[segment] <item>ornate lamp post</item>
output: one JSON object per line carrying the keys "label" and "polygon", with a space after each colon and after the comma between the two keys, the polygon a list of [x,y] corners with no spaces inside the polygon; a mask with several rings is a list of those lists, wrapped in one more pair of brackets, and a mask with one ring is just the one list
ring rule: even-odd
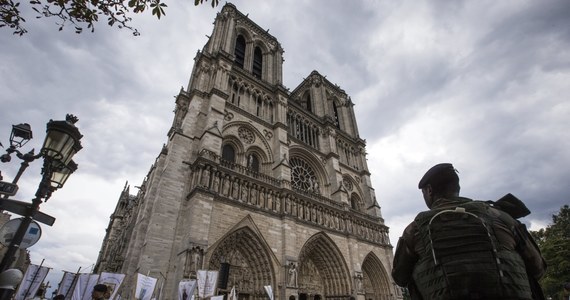
{"label": "ornate lamp post", "polygon": [[[38,155],[34,155],[33,150],[26,154],[21,154],[17,149],[33,137],[28,124],[22,124],[13,126],[13,130],[10,140],[11,146],[7,149],[7,153],[0,157],[2,162],[10,161],[10,154],[16,152],[18,158],[24,160],[13,183],[17,181],[30,162],[40,157],[43,157],[42,178],[34,198],[28,208],[0,264],[0,272],[9,268],[14,261],[15,255],[36,212],[39,212],[39,205],[49,199],[54,191],[62,187],[70,175],[77,169],[77,164],[71,159],[82,147],[80,141],[82,136],[74,124],[79,120],[74,116],[68,114],[65,121],[56,121],[50,120],[47,124],[46,137],[44,141],[42,149]],[[27,131],[17,131],[27,127]]]}
{"label": "ornate lamp post", "polygon": [[[12,183],[15,185],[18,181],[20,177],[32,161],[40,157],[40,155],[34,155],[34,150],[32,149],[29,153],[23,154],[20,151],[16,150],[24,145],[33,138],[32,133],[30,125],[26,123],[22,123],[24,124],[13,125],[10,137],[10,145],[5,154],[0,157],[0,161],[4,163],[11,161],[11,154],[16,152],[17,157],[21,159],[22,161],[20,168]],[[9,197],[9,195],[5,193],[4,197],[5,199]],[[0,180],[2,179],[0,173]]]}

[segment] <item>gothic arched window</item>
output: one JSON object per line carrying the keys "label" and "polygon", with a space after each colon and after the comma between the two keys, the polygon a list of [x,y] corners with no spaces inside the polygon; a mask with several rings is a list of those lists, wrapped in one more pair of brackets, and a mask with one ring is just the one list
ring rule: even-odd
{"label": "gothic arched window", "polygon": [[305,105],[308,112],[312,112],[312,104],[311,99],[310,92],[307,92],[304,97]]}
{"label": "gothic arched window", "polygon": [[262,66],[263,62],[262,58],[262,52],[260,48],[259,47],[255,47],[253,59],[253,75],[258,78],[261,79],[262,75]]}
{"label": "gothic arched window", "polygon": [[353,193],[350,200],[351,204],[351,208],[355,210],[360,211],[362,210],[362,203],[359,197],[356,193]]}
{"label": "gothic arched window", "polygon": [[247,167],[252,170],[256,172],[259,172],[259,160],[257,156],[258,155],[251,153],[253,154],[249,154],[247,158]]}
{"label": "gothic arched window", "polygon": [[256,116],[261,116],[262,114],[262,99],[260,98],[258,98],[256,102]]}
{"label": "gothic arched window", "polygon": [[292,157],[290,160],[292,183],[292,187],[298,189],[318,193],[320,192],[319,185],[317,178],[313,169],[306,161],[298,157]]}
{"label": "gothic arched window", "polygon": [[340,121],[337,107],[336,102],[335,103],[333,99],[333,105],[334,117],[335,125],[339,130],[340,128]]}
{"label": "gothic arched window", "polygon": [[245,39],[242,35],[238,35],[236,42],[234,51],[235,59],[235,64],[241,68],[243,69],[244,65],[245,52],[246,48],[246,43]]}
{"label": "gothic arched window", "polygon": [[235,163],[235,151],[234,147],[229,144],[227,144],[223,146],[222,153],[222,159],[227,161],[230,162]]}
{"label": "gothic arched window", "polygon": [[237,102],[239,106],[239,89],[237,84],[235,83],[233,83],[232,87],[231,98],[231,102],[232,104],[236,104],[236,102]]}

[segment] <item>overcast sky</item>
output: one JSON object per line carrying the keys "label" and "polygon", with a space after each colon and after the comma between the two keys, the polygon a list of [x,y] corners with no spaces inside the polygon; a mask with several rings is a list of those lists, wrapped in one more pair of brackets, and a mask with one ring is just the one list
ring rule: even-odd
{"label": "overcast sky", "polygon": [[[278,39],[284,49],[284,84],[292,90],[314,69],[345,90],[354,103],[360,136],[367,141],[368,163],[373,184],[393,245],[405,227],[425,206],[416,182],[435,163],[452,162],[459,172],[463,195],[479,199],[496,199],[510,192],[523,200],[533,213],[523,221],[534,230],[546,226],[561,206],[570,202],[570,100],[570,1],[343,1],[233,1],[237,8]],[[54,19],[36,19],[32,14],[25,16],[29,33],[19,38],[3,27],[0,31],[0,142],[7,146],[12,124],[30,123],[35,137],[22,150],[40,149],[48,119],[64,119],[67,112],[79,117],[83,149],[74,158],[80,169],[40,209],[58,219],[52,227],[42,225],[43,235],[39,242],[30,248],[33,263],[52,267],[48,281],[55,287],[63,271],[90,271],[97,258],[109,219],[124,185],[128,180],[133,194],[159,153],[173,118],[174,98],[182,86],[187,86],[196,53],[206,42],[216,14],[225,3],[213,10],[209,3],[195,7],[192,1],[170,0],[164,19],[158,20],[148,14],[134,17],[134,25],[142,34],[135,38],[129,31],[98,24],[94,33],[75,34],[72,27],[59,31]],[[15,199],[30,201],[40,180],[39,162],[34,162],[19,182],[20,190]],[[11,181],[20,164],[14,156],[12,162],[0,165],[5,181]]]}

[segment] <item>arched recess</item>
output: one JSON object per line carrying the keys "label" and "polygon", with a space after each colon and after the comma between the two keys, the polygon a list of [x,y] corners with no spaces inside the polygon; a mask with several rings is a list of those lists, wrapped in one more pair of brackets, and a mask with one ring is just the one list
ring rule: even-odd
{"label": "arched recess", "polygon": [[313,112],[313,103],[310,90],[307,90],[303,95],[302,99],[302,103],[305,109],[309,112]]}
{"label": "arched recess", "polygon": [[221,153],[223,159],[224,152],[224,148],[228,145],[232,147],[234,151],[234,161],[229,163],[240,163],[240,162],[243,158],[244,148],[242,142],[236,136],[230,135],[227,135],[223,136]]}
{"label": "arched recess", "polygon": [[328,99],[330,103],[331,115],[330,115],[333,119],[336,127],[341,130],[344,130],[344,125],[342,115],[342,103],[336,96],[332,95],[331,95],[327,92]]}
{"label": "arched recess", "polygon": [[235,31],[234,39],[232,45],[232,52],[230,52],[234,54],[234,64],[235,64],[244,70],[248,60],[247,56],[249,51],[248,50],[249,45],[248,45],[251,40],[251,36],[248,30],[243,27],[237,27]]}
{"label": "arched recess", "polygon": [[245,226],[236,229],[226,234],[220,241],[213,245],[214,249],[209,257],[208,270],[220,270],[221,263],[230,263],[227,287],[228,291],[233,285],[240,294],[240,299],[243,297],[250,300],[255,299],[265,299],[266,295],[264,290],[264,286],[269,285],[276,286],[276,279],[272,253],[267,244],[255,229],[249,226]]}
{"label": "arched recess", "polygon": [[[243,146],[256,150],[260,156],[261,162],[263,164],[273,162],[271,147],[264,136],[258,129],[247,122],[235,121],[224,125],[222,129],[222,135],[225,142],[227,136],[233,139],[238,139],[240,145],[244,145],[239,149],[241,153],[245,153],[245,150]],[[246,157],[242,157],[241,159],[236,161],[242,165],[247,165]],[[244,135],[249,135],[248,131],[253,135],[245,138]],[[241,129],[241,133],[239,128],[246,128],[247,130]]]}
{"label": "arched recess", "polygon": [[245,38],[246,42],[247,43],[251,41],[252,41],[252,36],[247,28],[246,28],[242,26],[237,26],[235,30],[235,38],[239,37],[238,36],[238,35],[242,35]]}
{"label": "arched recess", "polygon": [[260,79],[266,79],[265,71],[267,68],[267,63],[265,56],[266,53],[268,53],[268,47],[259,39],[254,41],[253,47],[252,68],[252,74],[256,77]]}
{"label": "arched recess", "polygon": [[222,159],[231,163],[235,163],[236,159],[236,154],[235,147],[230,143],[225,143],[222,148]]}
{"label": "arched recess", "polygon": [[372,251],[365,258],[362,264],[363,278],[363,283],[365,295],[365,299],[377,300],[392,299],[391,294],[391,287],[388,273],[385,269],[380,260]]}
{"label": "arched recess", "polygon": [[253,61],[252,72],[255,78],[262,79],[263,61],[263,55],[262,51],[260,47],[256,47],[254,48],[253,57]]}
{"label": "arched recess", "polygon": [[364,204],[361,199],[358,195],[357,193],[352,193],[350,196],[350,202],[351,208],[357,211],[361,212],[365,212]]}
{"label": "arched recess", "polygon": [[270,47],[262,40],[258,39],[255,39],[253,42],[254,47],[259,47],[263,54],[269,52]]}
{"label": "arched recess", "polygon": [[238,35],[235,42],[234,55],[235,59],[234,60],[235,65],[236,65],[243,69],[244,67],[245,58],[246,52],[246,41],[243,35],[239,34],[241,35]]}
{"label": "arched recess", "polygon": [[298,274],[298,290],[299,294],[306,294],[319,295],[323,298],[328,299],[332,299],[349,298],[352,289],[350,275],[346,262],[342,254],[332,239],[325,232],[320,232],[308,239],[301,249],[298,260],[299,269]]}
{"label": "arched recess", "polygon": [[[266,171],[264,165],[269,165],[267,164],[268,160],[267,157],[264,151],[259,147],[255,145],[250,147],[246,150],[246,166],[247,168],[260,173],[265,173]],[[257,159],[257,170],[256,167],[256,163],[255,159]]]}
{"label": "arched recess", "polygon": [[343,182],[342,182],[344,187],[349,194],[356,193],[360,199],[360,200],[364,206],[366,209],[369,205],[365,199],[365,195],[362,190],[359,183],[354,178],[354,177],[348,174],[344,174],[343,177]]}
{"label": "arched recess", "polygon": [[[291,146],[289,150],[289,162],[298,158],[308,165],[314,173],[318,184],[318,193],[324,196],[329,196],[325,185],[328,181],[328,176],[319,159],[313,154],[305,150],[305,148],[298,146]],[[292,186],[294,182],[295,166],[292,166],[291,174]],[[305,174],[301,174],[302,176],[306,176]]]}

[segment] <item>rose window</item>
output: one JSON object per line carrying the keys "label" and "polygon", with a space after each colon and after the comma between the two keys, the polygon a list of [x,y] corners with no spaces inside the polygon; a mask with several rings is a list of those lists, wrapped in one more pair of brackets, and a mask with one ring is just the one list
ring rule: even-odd
{"label": "rose window", "polygon": [[345,188],[349,191],[352,191],[353,190],[353,186],[352,182],[349,178],[345,176],[344,178],[343,176],[343,184]]}
{"label": "rose window", "polygon": [[290,164],[292,172],[292,187],[298,189],[318,193],[319,191],[319,185],[314,171],[310,165],[305,161],[297,157],[292,157],[290,160]]}
{"label": "rose window", "polygon": [[239,128],[238,129],[238,134],[239,136],[245,143],[250,144],[254,143],[255,141],[255,136],[252,131],[245,127],[241,127]]}

